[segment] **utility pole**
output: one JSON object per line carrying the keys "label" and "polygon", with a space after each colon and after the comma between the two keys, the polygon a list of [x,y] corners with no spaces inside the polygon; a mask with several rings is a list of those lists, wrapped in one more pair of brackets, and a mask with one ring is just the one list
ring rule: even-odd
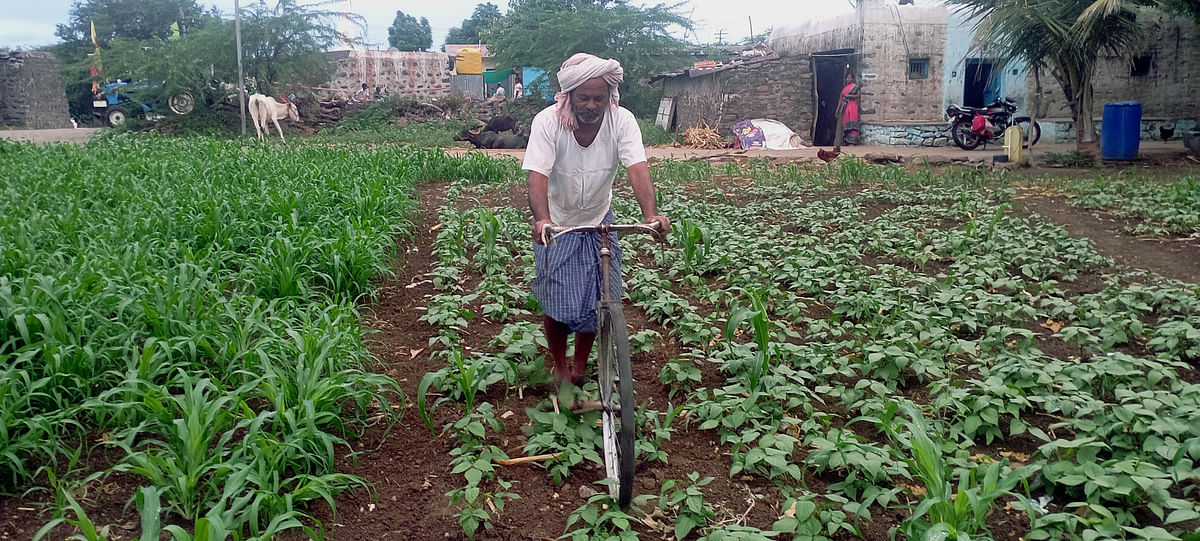
{"label": "utility pole", "polygon": [[241,26],[240,7],[239,0],[234,0],[235,6],[235,31],[236,55],[238,75],[238,81],[237,85],[239,96],[239,104],[241,127],[241,134],[244,138],[246,134],[246,100],[244,84],[240,27]]}
{"label": "utility pole", "polygon": [[717,33],[717,44],[719,45],[723,44],[723,37],[725,33],[725,29],[721,28]]}

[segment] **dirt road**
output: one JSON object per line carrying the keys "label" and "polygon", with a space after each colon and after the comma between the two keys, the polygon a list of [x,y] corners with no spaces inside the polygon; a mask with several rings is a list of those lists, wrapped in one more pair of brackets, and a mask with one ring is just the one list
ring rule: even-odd
{"label": "dirt road", "polygon": [[0,138],[17,141],[29,141],[37,143],[59,142],[80,143],[85,143],[97,132],[104,128],[66,128],[62,129],[20,130],[0,130]]}

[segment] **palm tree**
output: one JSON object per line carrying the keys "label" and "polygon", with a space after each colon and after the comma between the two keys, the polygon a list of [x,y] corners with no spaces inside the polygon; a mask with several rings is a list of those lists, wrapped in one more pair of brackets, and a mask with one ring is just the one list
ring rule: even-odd
{"label": "palm tree", "polygon": [[1021,58],[1034,70],[1047,69],[1062,87],[1077,130],[1077,146],[1082,147],[1096,144],[1095,128],[1093,120],[1093,78],[1100,56],[1127,56],[1144,45],[1147,34],[1137,17],[1148,7],[1159,7],[1160,0],[947,0],[958,7],[958,11],[977,23],[977,38],[1000,57]]}

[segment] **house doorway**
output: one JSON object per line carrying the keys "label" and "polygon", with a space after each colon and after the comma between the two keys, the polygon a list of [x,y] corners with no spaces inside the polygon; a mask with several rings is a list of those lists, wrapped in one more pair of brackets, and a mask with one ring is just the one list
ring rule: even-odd
{"label": "house doorway", "polygon": [[837,140],[837,109],[847,73],[853,74],[858,78],[857,65],[857,57],[851,48],[812,54],[811,68],[814,74],[814,90],[815,94],[814,111],[815,117],[812,136],[813,144],[817,146],[833,146]]}
{"label": "house doorway", "polygon": [[983,107],[995,101],[1000,93],[1000,79],[996,64],[989,59],[967,59],[964,83],[964,106],[973,107]]}

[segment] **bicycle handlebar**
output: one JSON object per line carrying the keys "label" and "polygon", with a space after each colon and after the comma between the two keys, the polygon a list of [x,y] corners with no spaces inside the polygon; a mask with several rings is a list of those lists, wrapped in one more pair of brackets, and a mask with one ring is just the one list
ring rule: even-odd
{"label": "bicycle handlebar", "polygon": [[644,233],[658,236],[661,232],[661,222],[656,221],[646,224],[601,224],[585,226],[574,226],[564,227],[547,225],[543,227],[542,234],[543,244],[550,247],[558,236],[566,233],[589,232],[598,232],[605,233],[609,232],[624,233]]}

